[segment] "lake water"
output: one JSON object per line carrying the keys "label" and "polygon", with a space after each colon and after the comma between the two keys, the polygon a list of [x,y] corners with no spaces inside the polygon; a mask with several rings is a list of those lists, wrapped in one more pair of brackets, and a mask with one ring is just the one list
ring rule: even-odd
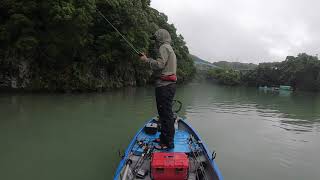
{"label": "lake water", "polygon": [[[69,180],[73,179],[82,180],[101,180],[112,179],[113,174],[120,160],[117,153],[119,149],[124,150],[138,129],[143,125],[146,120],[155,115],[155,109],[154,91],[152,87],[145,88],[128,88],[115,91],[97,94],[0,94],[0,180]],[[296,92],[298,93],[260,91],[254,88],[228,87],[209,84],[193,84],[178,87],[176,98],[184,102],[184,107],[182,113],[200,134],[209,148],[217,152],[216,160],[226,180],[267,180],[271,179],[292,180],[320,180],[320,94]]]}

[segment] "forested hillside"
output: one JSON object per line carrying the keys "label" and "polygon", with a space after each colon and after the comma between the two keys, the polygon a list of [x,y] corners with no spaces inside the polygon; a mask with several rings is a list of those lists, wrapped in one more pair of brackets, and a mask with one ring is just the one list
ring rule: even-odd
{"label": "forested hillside", "polygon": [[191,55],[189,56],[193,59],[196,69],[197,69],[197,73],[199,73],[199,71],[207,71],[208,69],[215,68],[220,68],[211,63],[198,57],[194,55],[189,54]]}
{"label": "forested hillside", "polygon": [[212,63],[217,66],[225,69],[242,70],[251,70],[256,68],[257,66],[256,64],[250,63],[233,62],[221,61],[217,62]]}
{"label": "forested hillside", "polygon": [[287,85],[291,86],[295,89],[299,90],[316,91],[320,91],[320,62],[317,56],[312,56],[305,53],[302,53],[295,57],[293,56],[288,56],[285,61],[272,63],[260,63],[258,67],[255,69],[243,74],[242,80],[245,84],[257,86],[272,86]]}
{"label": "forested hillside", "polygon": [[284,85],[291,86],[294,90],[315,91],[320,91],[320,62],[317,56],[312,56],[305,53],[302,53],[295,57],[293,56],[288,56],[285,60],[281,62],[265,63],[260,63],[255,69],[249,70],[236,70],[225,68],[227,69],[210,69],[207,74],[207,78],[215,81],[225,85],[241,85],[258,86],[279,87],[280,85]]}
{"label": "forested hillside", "polygon": [[173,45],[178,61],[178,75],[180,82],[190,79],[195,71],[194,65],[182,36],[177,34],[174,25],[168,24],[166,15],[150,7],[150,0],[53,0],[47,1],[39,0],[5,0],[0,3],[0,89],[13,89],[63,91],[91,91],[102,90],[110,88],[128,86],[143,85],[150,82],[151,72],[147,66],[139,61],[137,56],[112,28],[109,24],[104,21],[94,9],[98,8],[140,51],[146,52],[155,57],[154,44],[149,41],[149,37],[159,28],[165,28],[172,34]]}

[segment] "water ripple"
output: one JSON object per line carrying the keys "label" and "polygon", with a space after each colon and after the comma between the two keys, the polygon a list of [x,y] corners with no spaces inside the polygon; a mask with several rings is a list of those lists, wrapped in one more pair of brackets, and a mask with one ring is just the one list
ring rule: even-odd
{"label": "water ripple", "polygon": [[319,117],[312,121],[304,119],[298,118],[301,116],[296,116],[288,114],[281,112],[277,109],[272,109],[272,106],[267,106],[263,107],[257,104],[253,103],[241,103],[229,101],[225,101],[223,102],[216,102],[209,104],[203,104],[191,106],[188,106],[186,112],[190,114],[199,114],[211,112],[216,113],[231,114],[233,115],[252,116],[252,114],[256,114],[261,117],[262,120],[278,123],[273,125],[273,126],[289,131],[304,132],[308,132],[313,131],[315,127],[320,125]]}

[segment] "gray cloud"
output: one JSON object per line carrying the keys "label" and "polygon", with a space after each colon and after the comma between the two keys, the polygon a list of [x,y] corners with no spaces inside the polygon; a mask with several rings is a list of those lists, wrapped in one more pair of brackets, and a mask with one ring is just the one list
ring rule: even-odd
{"label": "gray cloud", "polygon": [[252,62],[257,63],[267,61],[281,61],[288,55],[297,55],[298,53],[305,52],[312,55],[320,54],[320,0],[218,0],[153,0],[151,6],[167,14],[171,23],[174,23],[178,30],[185,38],[191,53],[199,56],[211,61],[226,60],[231,61]]}

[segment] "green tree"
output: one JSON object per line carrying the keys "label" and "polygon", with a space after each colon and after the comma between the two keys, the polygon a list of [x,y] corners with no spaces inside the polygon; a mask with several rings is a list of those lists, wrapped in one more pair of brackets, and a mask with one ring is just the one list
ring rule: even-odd
{"label": "green tree", "polygon": [[208,79],[217,81],[219,83],[225,85],[233,86],[241,84],[240,83],[240,73],[241,72],[230,69],[226,69],[214,68],[216,69],[211,69],[209,70],[207,75]]}
{"label": "green tree", "polygon": [[241,78],[243,83],[250,85],[261,86],[270,86],[289,85],[296,89],[301,90],[316,91],[320,91],[319,85],[320,61],[316,56],[312,56],[302,53],[296,57],[292,56],[288,56],[285,61],[278,63],[261,63],[257,68],[246,73],[242,74]]}
{"label": "green tree", "polygon": [[[95,10],[97,8],[140,50],[154,56],[154,47],[148,38],[159,28],[165,28],[172,34],[173,47],[177,54],[178,64],[178,77],[181,82],[192,78],[195,71],[194,65],[182,36],[177,34],[176,29],[173,24],[168,24],[167,16],[150,7],[150,0],[139,0],[135,1],[127,0],[54,0],[50,1],[38,0],[4,0],[0,4],[0,88],[10,88],[13,81],[17,81],[17,88],[57,90],[95,90],[118,87],[140,85],[144,85],[150,81],[151,71],[144,65],[115,31],[104,20]],[[26,64],[27,71],[22,71],[21,67]]]}

